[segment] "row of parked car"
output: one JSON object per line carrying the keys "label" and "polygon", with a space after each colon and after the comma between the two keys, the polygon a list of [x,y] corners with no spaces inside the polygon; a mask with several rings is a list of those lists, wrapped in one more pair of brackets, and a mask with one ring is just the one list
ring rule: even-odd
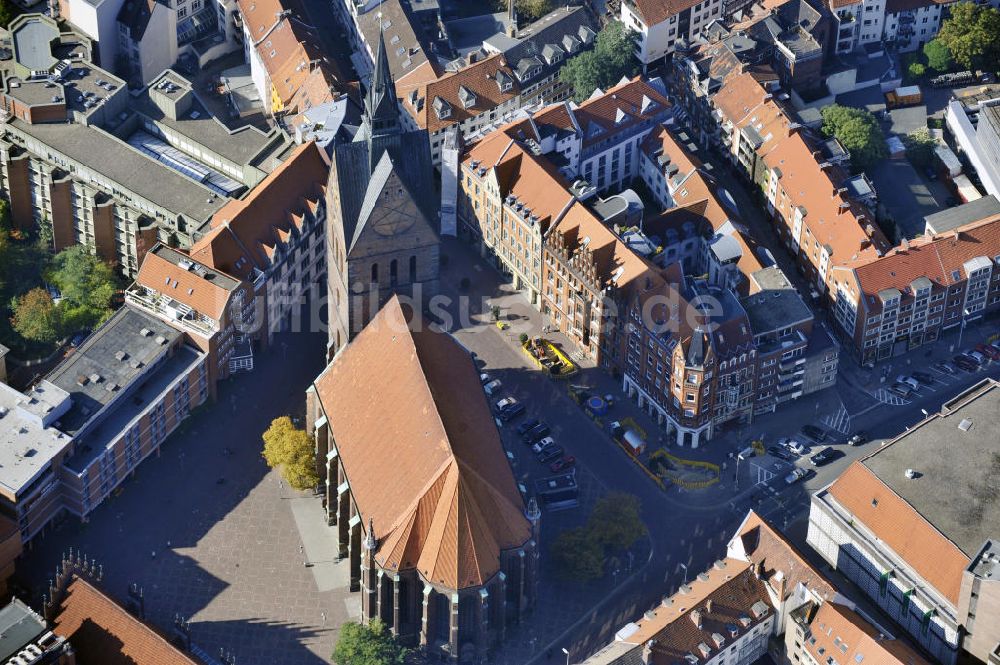
{"label": "row of parked car", "polygon": [[[1000,345],[983,343],[978,345],[972,350],[958,354],[949,361],[940,361],[934,364],[934,368],[945,374],[954,375],[960,371],[969,372],[974,372],[993,361],[1000,361]],[[889,389],[893,393],[905,398],[926,385],[932,385],[937,380],[933,374],[921,371],[915,371],[908,375],[900,375]]]}
{"label": "row of parked car", "polygon": [[[545,423],[535,418],[519,424],[516,431],[526,445],[530,446],[540,463],[547,466],[554,473],[566,470],[575,465],[575,458],[564,454],[564,448],[556,444],[551,435],[550,427]],[[505,396],[494,402],[494,413],[501,422],[507,423],[525,414],[525,405],[512,396]],[[483,373],[480,377],[484,390],[489,397],[497,396],[502,386],[500,381],[492,378],[489,374]]]}

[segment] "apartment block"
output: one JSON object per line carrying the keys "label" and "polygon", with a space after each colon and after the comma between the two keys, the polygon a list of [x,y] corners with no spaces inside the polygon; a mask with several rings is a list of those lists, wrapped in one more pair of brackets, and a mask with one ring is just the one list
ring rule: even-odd
{"label": "apartment block", "polygon": [[844,596],[772,526],[751,510],[728,543],[726,555],[635,620],[622,626],[615,634],[614,640],[586,659],[581,665],[670,665],[681,662],[697,665],[747,665],[764,660],[802,665],[873,662],[903,665],[924,665],[928,663],[912,646],[897,638]]}
{"label": "apartment block", "polygon": [[992,497],[982,493],[996,475],[1000,441],[995,435],[1000,411],[1000,383],[987,379],[944,404],[943,408],[862,459],[854,462],[834,482],[812,496],[807,541],[835,570],[849,579],[938,662],[950,664],[970,657],[980,662],[994,662],[1000,646],[1000,583],[996,580],[1000,558],[997,541],[999,525]]}
{"label": "apartment block", "polygon": [[62,36],[50,18],[26,14],[11,24],[24,61],[15,63],[15,74],[4,82],[0,148],[0,189],[10,200],[13,225],[28,231],[44,220],[52,225],[53,247],[57,251],[74,244],[85,244],[129,277],[135,275],[145,253],[158,241],[181,247],[190,247],[194,232],[208,221],[229,199],[256,185],[276,164],[289,139],[280,131],[263,132],[249,125],[232,131],[213,118],[194,96],[190,83],[173,71],[163,72],[148,89],[130,96],[123,82],[85,60],[85,46],[68,34]]}
{"label": "apartment block", "polygon": [[836,23],[835,41],[837,53],[847,53],[868,45],[883,42],[893,45],[900,52],[910,52],[918,50],[936,36],[947,13],[947,8],[955,0],[828,0],[830,10]]}
{"label": "apartment block", "polygon": [[403,108],[411,117],[415,127],[427,130],[430,136],[432,159],[436,167],[440,165],[445,132],[456,127],[464,139],[468,140],[513,118],[520,109],[564,101],[573,93],[570,87],[559,79],[558,72],[566,60],[592,47],[596,38],[595,26],[584,7],[565,7],[556,10],[511,35],[499,34],[484,41],[482,48],[467,55],[467,65],[410,89],[404,93]]}
{"label": "apartment block", "polygon": [[73,438],[73,452],[65,457],[56,472],[62,487],[62,499],[65,510],[84,519],[147,457],[158,452],[163,441],[191,411],[210,397],[208,355],[185,342],[183,333],[160,319],[126,305],[99,328],[71,355],[46,376],[46,381],[69,396],[71,407],[57,420],[60,431]]}
{"label": "apartment block", "polygon": [[620,20],[629,29],[639,34],[635,55],[644,68],[662,60],[701,36],[713,21],[732,13],[736,7],[727,7],[725,0],[679,0],[675,2],[664,2],[660,0],[625,0],[621,3]]}
{"label": "apartment block", "polygon": [[164,245],[156,245],[146,255],[135,281],[125,292],[125,299],[129,305],[159,318],[184,332],[187,342],[207,354],[210,377],[210,395],[214,399],[216,381],[237,372],[253,370],[253,341],[264,336],[262,326],[263,313],[257,314],[263,303],[258,303],[252,285],[196,261],[188,255]]}
{"label": "apartment block", "polygon": [[266,332],[260,337],[266,345],[274,332],[289,329],[298,318],[301,306],[310,295],[322,292],[327,268],[325,250],[325,228],[327,214],[325,194],[330,165],[328,156],[312,141],[295,148],[284,162],[242,198],[228,202],[199,231],[189,253],[191,260],[252,286],[253,294],[243,298],[243,309],[254,300],[253,325],[240,324],[237,336],[246,335],[255,338],[259,329]]}
{"label": "apartment block", "polygon": [[[1000,309],[1000,214],[995,213],[950,229],[932,220],[943,231],[906,242],[880,258],[855,265],[833,268],[833,278],[838,290],[833,312],[835,321],[854,347],[862,363],[876,363],[937,340],[943,331],[957,328]],[[982,207],[975,202],[950,211],[953,217],[959,216],[964,207],[975,209]]]}

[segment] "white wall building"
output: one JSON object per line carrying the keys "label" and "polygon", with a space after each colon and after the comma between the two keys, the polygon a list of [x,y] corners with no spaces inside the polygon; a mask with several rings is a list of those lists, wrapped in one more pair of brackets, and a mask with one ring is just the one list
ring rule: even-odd
{"label": "white wall building", "polygon": [[658,0],[625,0],[621,5],[620,19],[626,27],[639,34],[636,55],[644,68],[674,52],[679,40],[690,41],[696,37],[714,20],[723,17],[723,0],[681,0],[675,3],[669,3]]}

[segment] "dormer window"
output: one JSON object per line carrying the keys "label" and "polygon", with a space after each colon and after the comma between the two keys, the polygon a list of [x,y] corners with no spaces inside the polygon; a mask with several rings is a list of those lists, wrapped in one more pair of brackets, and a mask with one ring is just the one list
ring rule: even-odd
{"label": "dormer window", "polygon": [[459,88],[458,95],[463,107],[467,109],[475,106],[477,100],[477,96],[465,86],[460,86]]}
{"label": "dormer window", "polygon": [[496,79],[499,89],[503,94],[511,91],[513,86],[513,82],[511,77],[507,73],[502,70],[497,70]]}
{"label": "dormer window", "polygon": [[440,97],[435,97],[433,103],[433,107],[439,120],[444,120],[450,118],[452,113],[452,107],[447,101]]}
{"label": "dormer window", "polygon": [[542,50],[542,54],[548,64],[552,65],[561,61],[563,57],[563,51],[557,44],[546,44]]}

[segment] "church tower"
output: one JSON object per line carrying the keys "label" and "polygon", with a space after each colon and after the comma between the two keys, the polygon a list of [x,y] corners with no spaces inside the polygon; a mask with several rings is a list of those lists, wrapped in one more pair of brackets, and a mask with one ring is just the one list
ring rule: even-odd
{"label": "church tower", "polygon": [[329,359],[365,326],[392,294],[413,298],[414,311],[421,312],[423,303],[439,290],[440,201],[434,182],[427,131],[407,129],[400,120],[400,107],[383,37],[380,32],[371,81],[366,92],[361,126],[353,142],[339,145],[334,149],[327,192],[328,355]]}

